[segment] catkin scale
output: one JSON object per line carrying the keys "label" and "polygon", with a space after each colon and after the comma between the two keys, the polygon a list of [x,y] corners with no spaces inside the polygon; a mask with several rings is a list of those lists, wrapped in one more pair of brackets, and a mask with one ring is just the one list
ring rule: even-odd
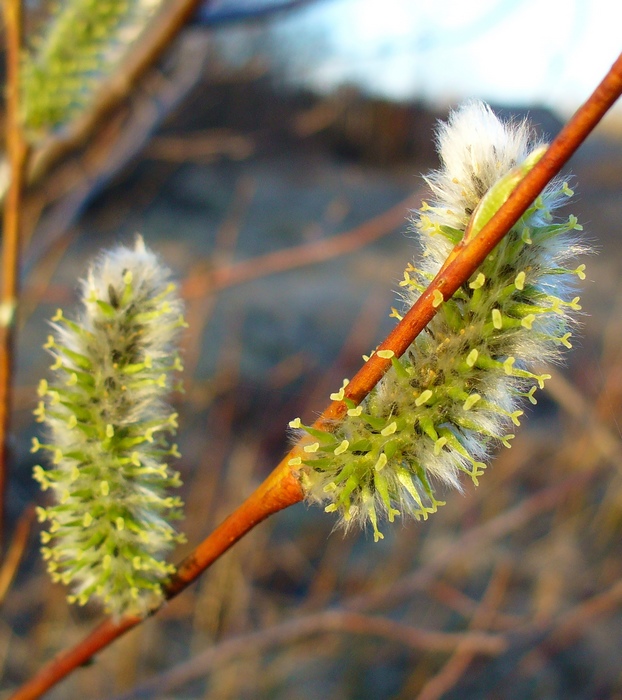
{"label": "catkin scale", "polygon": [[[573,193],[565,183],[553,180],[475,273],[449,300],[438,299],[438,313],[400,359],[392,357],[392,367],[360,406],[346,400],[348,414],[332,433],[311,428],[296,419],[289,426],[307,432],[315,442],[295,464],[308,500],[327,503],[325,510],[338,512],[342,526],[371,524],[376,541],[382,537],[378,522],[401,514],[425,519],[443,503],[436,498],[434,488],[438,482],[460,489],[459,473],[464,471],[477,484],[492,451],[499,442],[507,446],[523,412],[519,407],[524,398],[535,403],[534,392],[549,376],[533,372],[542,361],[559,362],[561,348],[570,346],[569,338],[579,300],[574,295],[575,279],[584,277],[583,266],[569,270],[569,261],[587,249],[578,242],[575,231],[581,229],[575,217],[556,221],[553,211]],[[533,142],[527,123],[502,123],[484,103],[471,102],[452,114],[437,134],[442,168],[426,177],[435,201],[424,203],[413,223],[421,248],[420,263],[407,266],[401,285],[405,307],[413,304],[445,262],[454,245],[465,237],[473,238],[544,151],[540,144]]]}
{"label": "catkin scale", "polygon": [[99,599],[111,613],[146,613],[161,596],[161,585],[175,569],[162,558],[181,538],[167,521],[181,517],[181,500],[166,494],[168,489],[180,485],[179,475],[167,467],[168,456],[178,456],[176,445],[169,445],[169,435],[175,434],[177,416],[166,402],[176,371],[182,368],[175,346],[183,324],[182,305],[166,270],[138,237],[134,250],[121,246],[100,256],[82,284],[82,311],[75,321],[57,311],[46,347],[54,358],[54,378],[39,385],[41,400],[35,414],[45,424],[46,442],[34,441],[33,450],[46,449],[53,462],[48,470],[36,465],[34,475],[44,490],[52,489],[57,504],[37,510],[41,521],[49,520],[50,528],[42,533],[42,552],[53,579],[72,586],[70,600],[84,604],[92,597]]}

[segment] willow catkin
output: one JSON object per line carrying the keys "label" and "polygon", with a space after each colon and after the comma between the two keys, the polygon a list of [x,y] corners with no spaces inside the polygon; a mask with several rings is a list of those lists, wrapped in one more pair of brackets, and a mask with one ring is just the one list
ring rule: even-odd
{"label": "willow catkin", "polygon": [[167,467],[167,458],[178,455],[176,446],[168,441],[177,428],[177,415],[167,403],[175,372],[182,369],[176,346],[180,328],[184,325],[181,302],[166,270],[138,237],[135,248],[120,247],[102,254],[82,283],[82,309],[75,321],[65,317],[60,309],[52,320],[53,332],[45,346],[54,358],[54,378],[40,381],[37,419],[45,424],[46,441],[34,441],[33,451],[43,449],[50,454],[51,468],[35,467],[34,476],[44,490],[53,490],[56,504],[38,510],[40,521],[49,521],[49,528],[42,533],[42,552],[53,579],[71,586],[70,600],[84,604],[93,596],[115,615],[127,612],[143,614],[162,597],[161,584],[175,569],[163,557],[180,538],[168,521],[180,517],[181,501],[166,491],[180,485],[179,475]]}
{"label": "willow catkin", "polygon": [[162,0],[65,0],[55,6],[42,32],[31,39],[23,57],[20,75],[22,123],[27,137],[34,142],[51,131],[65,127],[91,104],[103,81],[117,68],[129,49],[162,4]]}
{"label": "willow catkin", "polygon": [[[534,392],[548,377],[533,370],[543,362],[558,362],[564,347],[571,347],[569,339],[579,303],[573,292],[576,278],[584,279],[584,265],[571,270],[569,261],[585,250],[575,232],[581,230],[574,215],[560,221],[553,216],[556,209],[573,194],[566,183],[552,181],[470,279],[446,302],[438,292],[438,313],[400,359],[385,351],[393,366],[359,407],[347,399],[348,413],[332,432],[304,426],[297,418],[289,426],[308,435],[302,456],[291,459],[309,500],[327,504],[324,510],[338,512],[341,526],[372,524],[375,540],[382,538],[378,522],[402,514],[424,519],[441,505],[434,490],[438,483],[460,488],[459,473],[466,473],[476,485],[493,448],[500,443],[508,446],[523,411],[519,408],[525,398],[535,404]],[[412,305],[440,269],[455,244],[465,238],[473,238],[507,198],[515,185],[543,154],[543,146],[533,142],[528,123],[502,123],[484,103],[472,102],[453,113],[437,134],[442,167],[427,176],[434,200],[423,205],[413,223],[422,250],[419,263],[407,267],[401,284],[405,306]],[[344,399],[343,389],[330,398]]]}

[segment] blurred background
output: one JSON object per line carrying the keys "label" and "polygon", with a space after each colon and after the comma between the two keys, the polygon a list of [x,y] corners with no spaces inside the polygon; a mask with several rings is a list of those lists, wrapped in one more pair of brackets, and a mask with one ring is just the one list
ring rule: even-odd
{"label": "blurred background", "polygon": [[[140,232],[179,278],[190,325],[184,340],[185,394],[174,397],[182,424],[179,436],[188,543],[174,554],[177,561],[255,488],[289,448],[287,422],[298,415],[308,424],[394,324],[388,315],[404,268],[416,252],[407,218],[427,194],[421,174],[438,165],[433,144],[436,121],[464,99],[485,98],[503,118],[530,118],[539,133],[550,139],[599,82],[621,50],[622,9],[607,0],[570,0],[563,4],[533,0],[384,0],[216,0],[201,5],[162,57],[85,129],[53,134],[41,145],[25,202],[25,234],[9,500],[10,528],[29,524],[22,515],[28,504],[45,502],[30,475],[36,459],[29,453],[38,380],[47,373],[46,322],[60,305],[69,314],[91,256]],[[622,470],[619,417],[622,404],[622,264],[618,239],[622,217],[622,112],[619,104],[572,160],[568,176],[577,193],[567,211],[577,215],[596,254],[587,261],[582,326],[566,365],[549,371],[554,376],[526,416],[511,449],[499,453],[478,488],[446,494],[447,505],[426,522],[386,524],[382,543],[365,533],[333,531],[335,519],[318,508],[296,505],[260,525],[177,599],[49,693],[51,699],[378,700],[508,698],[622,698]],[[24,558],[3,606],[0,635],[3,698],[57,652],[82,638],[102,617],[97,607],[68,607],[63,588],[50,582],[38,554],[38,525],[34,522],[23,539]],[[28,18],[35,28],[46,13],[33,5]]]}

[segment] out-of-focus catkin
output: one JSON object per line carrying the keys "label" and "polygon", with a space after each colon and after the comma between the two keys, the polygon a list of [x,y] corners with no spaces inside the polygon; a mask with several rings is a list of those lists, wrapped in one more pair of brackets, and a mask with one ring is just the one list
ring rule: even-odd
{"label": "out-of-focus catkin", "polygon": [[176,345],[183,322],[182,305],[168,271],[138,237],[134,249],[121,246],[98,257],[82,284],[82,310],[73,321],[59,310],[52,320],[53,331],[45,346],[55,359],[53,379],[40,381],[37,419],[45,424],[46,439],[34,441],[33,451],[46,450],[51,458],[50,468],[35,467],[34,476],[44,490],[53,490],[56,504],[39,509],[40,521],[49,521],[49,528],[42,533],[42,551],[53,579],[71,586],[70,600],[83,604],[94,596],[113,614],[144,614],[162,598],[161,585],[174,570],[163,558],[180,538],[168,521],[181,517],[181,499],[168,494],[169,489],[180,485],[179,475],[168,468],[167,459],[178,455],[176,445],[169,444],[169,436],[176,432],[177,415],[166,402],[177,371],[182,369]]}

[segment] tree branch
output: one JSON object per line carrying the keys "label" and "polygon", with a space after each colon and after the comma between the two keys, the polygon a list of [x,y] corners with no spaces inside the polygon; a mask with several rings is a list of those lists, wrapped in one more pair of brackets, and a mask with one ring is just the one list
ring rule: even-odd
{"label": "tree branch", "polygon": [[[378,348],[392,350],[400,357],[437,312],[433,303],[435,292],[440,292],[446,301],[466,281],[535,199],[551,178],[556,175],[622,93],[622,53],[599,86],[563,129],[542,158],[520,183],[505,203],[477,236],[466,244],[459,244],[450,256],[450,260],[402,320]],[[302,500],[304,495],[289,461],[303,451],[301,442],[287,454],[267,479],[253,494],[182,561],[166,590],[166,599],[171,599],[187,587],[211,564],[252,528],[271,514]],[[138,616],[125,616],[118,620],[106,619],[93,632],[71,649],[63,652],[49,662],[41,671],[14,694],[10,700],[34,700],[93,655],[142,621]],[[346,397],[359,404],[373,388],[392,364],[375,353],[355,376],[345,390]],[[332,401],[315,423],[315,427],[329,428],[345,414],[346,406],[343,401]]]}
{"label": "tree branch", "polygon": [[25,167],[28,151],[20,123],[20,99],[21,5],[20,0],[4,0],[3,7],[6,31],[6,65],[7,77],[6,100],[6,144],[10,173],[10,182],[3,212],[2,275],[2,284],[0,292],[0,545],[2,541],[7,463],[7,436],[10,424],[11,402],[11,381],[13,361],[13,343],[19,284],[19,238],[21,218],[21,207]]}

